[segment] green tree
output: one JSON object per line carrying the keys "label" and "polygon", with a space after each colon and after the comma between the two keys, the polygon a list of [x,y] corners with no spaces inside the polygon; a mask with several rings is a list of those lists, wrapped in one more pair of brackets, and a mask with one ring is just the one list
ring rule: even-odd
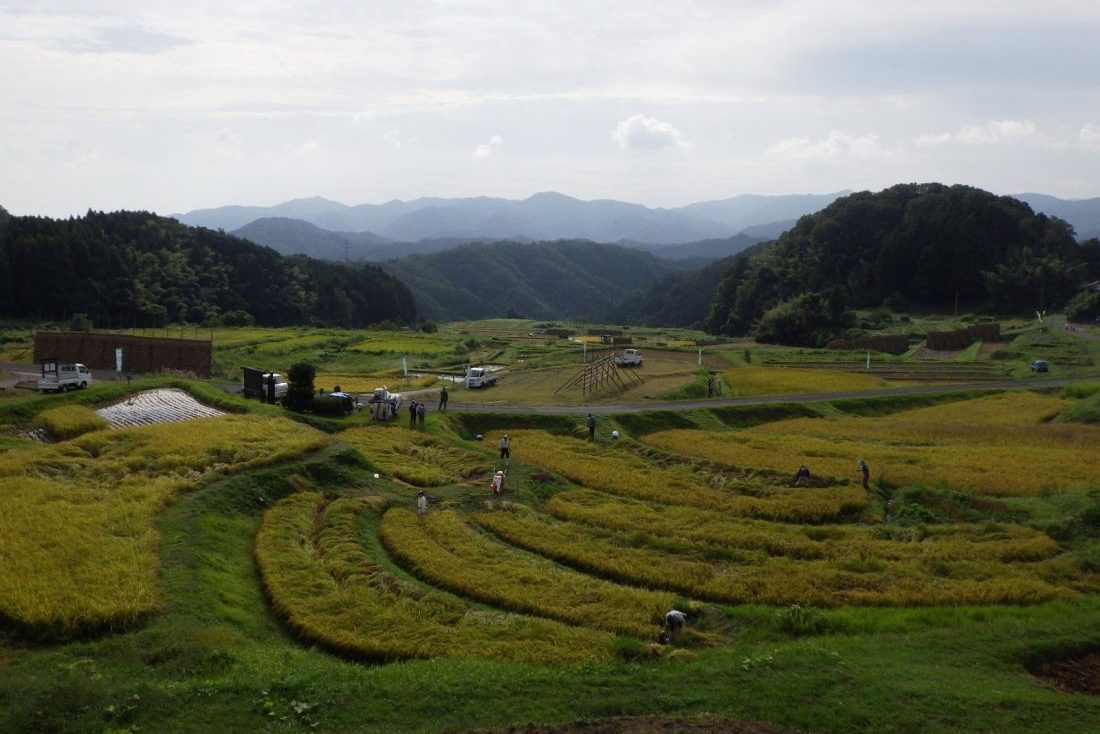
{"label": "green tree", "polygon": [[288,387],[284,402],[285,408],[299,412],[305,412],[312,409],[315,396],[315,387],[316,369],[312,364],[301,362],[291,366],[288,372]]}

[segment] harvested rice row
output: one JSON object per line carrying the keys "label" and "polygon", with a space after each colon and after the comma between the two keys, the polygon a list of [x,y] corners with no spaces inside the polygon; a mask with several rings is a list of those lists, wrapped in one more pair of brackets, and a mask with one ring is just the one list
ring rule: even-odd
{"label": "harvested rice row", "polygon": [[536,663],[571,663],[586,660],[605,660],[612,656],[612,636],[547,620],[500,612],[475,610],[450,595],[396,579],[377,564],[359,541],[359,515],[363,512],[378,512],[385,503],[378,498],[339,499],[329,503],[318,493],[306,492],[283,499],[266,513],[256,540],[256,556],[267,591],[276,610],[302,637],[349,656],[381,661],[435,657],[508,659]]}
{"label": "harvested rice row", "polygon": [[384,515],[380,529],[380,535],[389,552],[419,576],[457,593],[500,607],[580,625],[648,639],[656,636],[664,613],[672,606],[674,595],[618,585],[563,568],[547,560],[514,549],[473,530],[459,515],[449,511],[432,512],[420,521],[413,512],[393,508]]}
{"label": "harvested rice row", "polygon": [[[799,560],[787,557],[746,553],[737,561],[715,562],[695,556],[634,545],[628,534],[603,531],[538,515],[522,507],[479,513],[474,520],[508,542],[600,576],[727,603],[902,606],[957,604],[1032,604],[1077,593],[1068,577],[1061,585],[1047,580],[1069,571],[1069,566],[1059,560],[1037,564],[1008,564],[994,561],[959,558],[949,562],[938,558],[894,560],[855,556],[841,559]],[[1094,590],[1097,584],[1078,577],[1085,590]]]}

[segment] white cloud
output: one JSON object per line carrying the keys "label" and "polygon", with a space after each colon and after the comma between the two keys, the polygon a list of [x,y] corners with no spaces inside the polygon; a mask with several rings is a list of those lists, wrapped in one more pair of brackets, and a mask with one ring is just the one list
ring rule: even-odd
{"label": "white cloud", "polygon": [[1037,132],[1037,127],[1033,122],[1025,120],[1002,120],[1000,121],[991,121],[982,126],[972,125],[964,125],[954,131],[920,135],[913,140],[915,144],[922,147],[933,147],[943,145],[992,145],[1011,142],[1034,136]]}
{"label": "white cloud", "polygon": [[499,135],[493,135],[487,142],[479,144],[475,149],[472,154],[475,158],[485,158],[491,155],[494,150],[503,144],[503,138]]}
{"label": "white cloud", "polygon": [[1090,123],[1083,125],[1079,133],[1079,141],[1085,147],[1092,149],[1100,149],[1100,125]]}
{"label": "white cloud", "polygon": [[611,138],[622,151],[643,149],[650,150],[669,148],[686,147],[687,143],[680,130],[668,123],[642,114],[636,114],[619,122]]}
{"label": "white cloud", "polygon": [[825,160],[845,157],[865,159],[878,155],[883,152],[876,135],[853,136],[834,129],[826,137],[816,140],[804,137],[793,137],[772,145],[767,152],[773,156],[790,159]]}

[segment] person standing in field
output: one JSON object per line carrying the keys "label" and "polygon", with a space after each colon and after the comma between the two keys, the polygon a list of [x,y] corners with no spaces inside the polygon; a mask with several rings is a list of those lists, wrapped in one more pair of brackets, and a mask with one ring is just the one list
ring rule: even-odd
{"label": "person standing in field", "polygon": [[417,407],[417,401],[411,401],[409,406],[409,410],[410,428],[411,429],[416,427]]}
{"label": "person standing in field", "polygon": [[426,407],[425,403],[418,403],[417,408],[417,416],[420,430],[425,428]]}
{"label": "person standing in field", "polygon": [[417,513],[418,517],[422,522],[426,513],[428,505],[428,500],[425,491],[419,491],[417,498]]}
{"label": "person standing in field", "polygon": [[586,423],[588,428],[589,434],[589,440],[593,440],[595,435],[596,424],[596,420],[593,414],[589,412]]}
{"label": "person standing in field", "polygon": [[439,410],[445,413],[447,406],[449,395],[446,386],[443,386],[440,391],[439,404]]}
{"label": "person standing in field", "polygon": [[859,469],[861,473],[862,481],[862,487],[866,490],[869,486],[869,467],[866,461],[862,458],[860,458],[857,463]]}
{"label": "person standing in field", "polygon": [[506,461],[510,460],[510,442],[508,434],[504,434],[499,443],[500,453],[500,461]]}

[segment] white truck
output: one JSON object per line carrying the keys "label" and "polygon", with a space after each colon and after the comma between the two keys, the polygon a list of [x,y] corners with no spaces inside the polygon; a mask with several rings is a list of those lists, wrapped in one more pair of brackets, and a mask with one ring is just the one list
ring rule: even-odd
{"label": "white truck", "polygon": [[484,387],[495,386],[496,382],[496,374],[488,371],[485,367],[472,367],[467,370],[466,377],[466,388],[480,388]]}
{"label": "white truck", "polygon": [[616,355],[614,358],[615,365],[621,367],[640,367],[643,363],[642,356],[639,350],[632,348],[626,348],[621,356]]}
{"label": "white truck", "polygon": [[90,371],[84,364],[76,363],[60,363],[49,359],[41,364],[41,377],[38,382],[38,388],[42,393],[53,392],[59,392],[71,389],[85,389],[94,381]]}

